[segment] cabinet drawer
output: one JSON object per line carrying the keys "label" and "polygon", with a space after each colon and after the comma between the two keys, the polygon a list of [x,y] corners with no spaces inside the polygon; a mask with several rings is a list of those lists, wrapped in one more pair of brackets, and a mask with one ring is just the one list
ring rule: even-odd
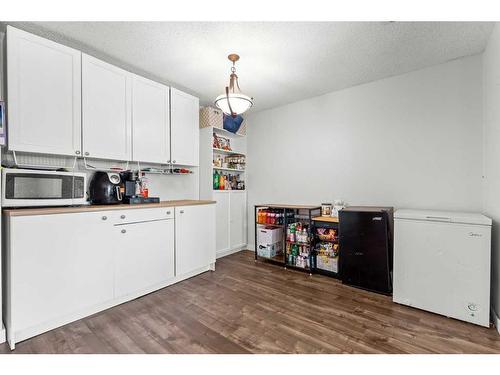
{"label": "cabinet drawer", "polygon": [[112,221],[112,224],[117,225],[145,221],[165,219],[174,219],[174,207],[165,207],[163,208],[151,208],[137,209],[119,210],[115,211],[110,215],[108,219]]}

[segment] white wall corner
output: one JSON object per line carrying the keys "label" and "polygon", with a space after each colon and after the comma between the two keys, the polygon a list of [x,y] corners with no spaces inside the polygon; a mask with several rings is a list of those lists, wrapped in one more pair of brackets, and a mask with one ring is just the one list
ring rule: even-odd
{"label": "white wall corner", "polygon": [[245,246],[238,247],[234,249],[224,251],[216,253],[216,259],[217,259],[230,255],[234,254],[241,251],[245,251],[247,249],[247,245],[243,245]]}

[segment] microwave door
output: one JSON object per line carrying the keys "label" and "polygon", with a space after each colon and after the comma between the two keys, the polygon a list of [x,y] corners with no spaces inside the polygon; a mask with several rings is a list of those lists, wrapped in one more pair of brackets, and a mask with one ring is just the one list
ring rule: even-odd
{"label": "microwave door", "polygon": [[73,178],[71,175],[35,173],[15,173],[9,173],[4,176],[5,182],[3,197],[3,205],[8,207],[17,206],[40,206],[71,205],[73,202]]}

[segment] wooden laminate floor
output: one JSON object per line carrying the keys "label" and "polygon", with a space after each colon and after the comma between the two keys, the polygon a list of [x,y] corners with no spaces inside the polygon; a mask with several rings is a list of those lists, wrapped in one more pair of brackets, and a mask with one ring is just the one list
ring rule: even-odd
{"label": "wooden laminate floor", "polygon": [[[218,260],[216,272],[208,272],[151,294],[67,325],[17,344],[15,353],[500,353],[500,336],[494,328],[484,328],[393,303],[390,298],[345,286],[336,280],[318,275],[312,276],[261,262],[255,263],[251,252],[244,251]],[[10,353],[6,344],[1,344],[0,353]]]}

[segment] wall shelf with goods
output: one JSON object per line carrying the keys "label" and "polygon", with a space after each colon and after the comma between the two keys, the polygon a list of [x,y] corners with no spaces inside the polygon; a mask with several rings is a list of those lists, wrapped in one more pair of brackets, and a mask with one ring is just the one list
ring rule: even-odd
{"label": "wall shelf with goods", "polygon": [[321,207],[317,206],[289,205],[257,205],[254,207],[255,221],[255,260],[263,260],[284,266],[284,267],[304,271],[312,274],[314,270],[314,232],[313,217],[318,216],[321,211]]}
{"label": "wall shelf with goods", "polygon": [[163,168],[156,168],[146,167],[148,168],[144,168],[140,169],[140,171],[146,174],[150,174],[169,175],[189,175],[194,174],[194,171],[190,169],[186,168],[175,168],[171,167]]}
{"label": "wall shelf with goods", "polygon": [[213,190],[245,190],[245,180],[244,175],[246,164],[246,157],[244,153],[240,151],[234,151],[237,149],[241,150],[242,146],[237,140],[221,136],[214,132],[212,135],[212,146]]}
{"label": "wall shelf with goods", "polygon": [[205,190],[210,188],[208,181],[210,181],[212,190],[216,191],[225,190],[244,191],[246,184],[246,176],[245,172],[246,164],[246,139],[241,136],[234,138],[224,137],[217,134],[214,130],[215,128],[200,128],[200,185],[201,183],[200,194],[211,194]]}
{"label": "wall shelf with goods", "polygon": [[221,127],[213,127],[213,132],[220,136],[224,137],[228,137],[233,139],[236,138],[240,138],[245,137],[245,135],[240,133],[233,133]]}
{"label": "wall shelf with goods", "polygon": [[213,168],[216,170],[229,171],[239,173],[243,173],[246,171],[244,170],[232,168],[226,168],[214,166]]}
{"label": "wall shelf with goods", "polygon": [[[247,201],[246,186],[247,182],[245,169],[246,165],[246,141],[245,120],[237,135],[223,129],[223,115],[220,110],[210,107],[201,107],[200,112],[200,165],[199,169],[200,187],[200,199],[216,200],[216,207],[217,253],[218,257],[231,254],[232,253],[247,248]],[[221,186],[221,175],[224,183]]]}
{"label": "wall shelf with goods", "polygon": [[240,155],[245,156],[245,154],[240,151],[228,150],[217,148],[214,147],[213,150],[214,153],[217,153],[229,155]]}

